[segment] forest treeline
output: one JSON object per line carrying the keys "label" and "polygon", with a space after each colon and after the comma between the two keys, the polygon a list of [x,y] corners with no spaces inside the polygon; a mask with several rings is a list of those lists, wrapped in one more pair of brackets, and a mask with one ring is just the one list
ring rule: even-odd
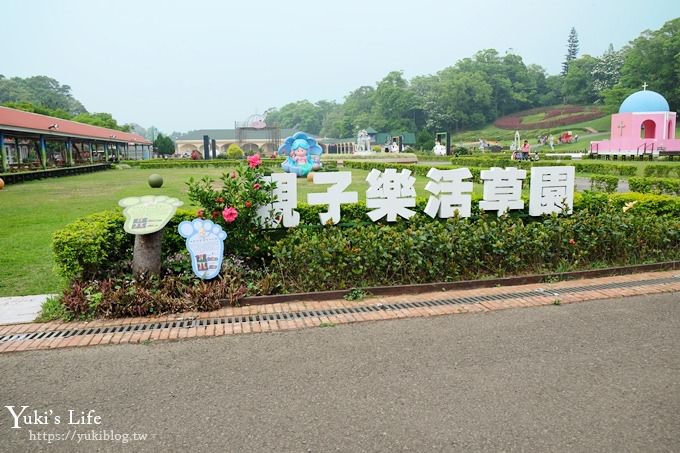
{"label": "forest treeline", "polygon": [[[646,83],[649,89],[659,92],[668,100],[673,111],[680,107],[680,17],[667,22],[658,30],[646,31],[618,51],[611,46],[599,56],[578,55],[579,42],[576,30],[572,29],[567,42],[567,50],[561,74],[550,75],[539,65],[525,63],[520,55],[513,53],[502,54],[494,49],[481,50],[471,57],[462,59],[432,75],[417,76],[408,81],[400,71],[391,71],[374,86],[361,86],[349,93],[342,102],[300,100],[266,111],[266,121],[287,128],[294,128],[325,137],[353,137],[359,129],[371,127],[377,130],[396,134],[405,131],[414,131],[431,138],[431,133],[439,130],[460,131],[482,127],[502,116],[530,108],[561,104],[598,104],[608,111],[615,111],[623,99]],[[91,113],[71,94],[71,87],[46,76],[7,78],[0,74],[0,104],[6,106],[123,131],[140,128],[136,125],[121,125],[108,113]],[[158,134],[152,131],[152,140]]]}
{"label": "forest treeline", "polygon": [[379,131],[398,133],[405,131],[430,132],[442,130],[458,131],[482,127],[505,115],[530,108],[561,104],[597,104],[610,112],[615,111],[626,96],[641,89],[643,84],[667,97],[672,110],[680,106],[680,17],[666,23],[658,30],[644,32],[626,46],[617,50],[611,46],[599,56],[578,55],[578,37],[574,29],[570,32],[562,73],[549,76],[540,65],[526,65],[521,56],[514,53],[502,54],[494,49],[481,50],[471,57],[463,59],[433,75],[417,76],[408,81],[399,70],[390,72],[374,86],[362,86],[349,93],[341,103],[325,100],[314,102],[303,100],[267,110],[266,115],[267,123],[276,123],[285,128],[294,128],[325,137],[353,137],[359,129],[371,127]]}

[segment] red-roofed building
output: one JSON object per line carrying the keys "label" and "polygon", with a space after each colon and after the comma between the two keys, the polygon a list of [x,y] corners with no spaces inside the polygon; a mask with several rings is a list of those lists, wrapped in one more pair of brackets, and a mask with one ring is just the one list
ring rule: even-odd
{"label": "red-roofed building", "polygon": [[29,166],[42,168],[100,162],[122,158],[130,158],[134,159],[149,158],[152,154],[152,143],[140,135],[23,111],[0,106],[0,144],[1,160],[0,171],[8,171],[11,167]]}

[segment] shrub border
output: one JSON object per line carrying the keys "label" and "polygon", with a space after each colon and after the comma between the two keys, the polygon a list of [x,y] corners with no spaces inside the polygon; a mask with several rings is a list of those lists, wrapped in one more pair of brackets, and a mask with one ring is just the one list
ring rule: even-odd
{"label": "shrub border", "polygon": [[[680,260],[668,262],[616,267],[559,273],[536,274],[480,280],[468,280],[453,282],[429,283],[409,285],[401,285],[360,288],[365,292],[377,296],[413,295],[446,290],[460,290],[484,288],[500,286],[513,286],[540,283],[556,278],[561,281],[613,276],[662,270],[680,270]],[[262,296],[249,296],[240,300],[240,306],[253,306],[298,301],[325,301],[341,299],[353,289],[346,290],[325,291]],[[223,307],[231,306],[228,301],[222,300]]]}

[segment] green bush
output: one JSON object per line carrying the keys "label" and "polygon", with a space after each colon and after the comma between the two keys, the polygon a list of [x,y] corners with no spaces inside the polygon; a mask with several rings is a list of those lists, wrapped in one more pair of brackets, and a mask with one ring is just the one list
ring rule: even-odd
{"label": "green bush", "polygon": [[245,155],[243,150],[237,145],[237,144],[234,143],[230,144],[227,150],[227,155],[229,159],[242,159]]}
{"label": "green bush", "polygon": [[[126,163],[132,167],[144,169],[169,168],[227,168],[236,166],[243,162],[243,160],[225,159],[220,158],[213,160],[168,160],[156,159],[144,161],[126,161]],[[263,165],[268,166],[278,166],[285,159],[274,159],[268,158],[263,160]]]}
{"label": "green bush", "polygon": [[244,295],[354,288],[372,286],[447,281],[539,272],[578,269],[604,265],[620,265],[680,259],[680,197],[636,193],[620,194],[587,192],[575,195],[574,215],[529,217],[524,210],[500,217],[479,212],[477,199],[473,200],[473,216],[467,219],[434,220],[422,213],[427,199],[417,199],[416,216],[391,223],[369,221],[364,202],[341,206],[343,221],[339,226],[319,226],[319,214],[326,206],[297,205],[302,222],[298,228],[265,231],[258,244],[265,253],[256,267],[234,256],[226,256],[220,277],[204,283],[193,276],[184,240],[177,232],[178,223],[195,218],[195,211],[179,210],[166,227],[163,239],[163,278],[131,278],[129,267],[134,237],[123,231],[124,217],[120,211],[109,211],[88,216],[69,225],[54,235],[53,249],[59,273],[72,281],[62,300],[64,311],[52,306],[54,314],[45,313],[47,317],[80,318],[134,316],[184,311],[213,310],[225,299],[234,305]]}
{"label": "green bush", "polygon": [[[120,210],[96,213],[73,222],[54,234],[52,246],[58,273],[71,281],[76,278],[100,278],[125,267],[131,258],[134,237],[123,231],[124,218]],[[626,211],[647,217],[680,219],[680,197],[674,196],[635,193],[613,194],[587,192],[574,194],[574,213],[578,215],[581,211],[596,212],[613,209],[618,212]],[[326,206],[315,206],[299,203],[297,210],[300,214],[300,227],[295,229],[277,229],[265,234],[260,244],[263,256],[269,254],[276,241],[294,234],[303,234],[296,231],[304,229],[312,234],[325,231],[326,227],[320,226],[319,213],[326,210]],[[166,227],[163,239],[163,251],[165,258],[185,251],[185,241],[176,232],[177,225],[184,220],[191,220],[196,217],[196,210],[179,209]],[[345,204],[341,206],[342,220],[339,229],[374,225],[367,216],[368,210],[363,202],[353,204]],[[442,221],[431,219],[422,212],[428,199],[419,198],[415,209],[416,215],[409,220],[400,219],[389,227],[413,227]],[[474,196],[471,222],[494,217],[480,212],[478,206],[479,197]],[[528,216],[526,210],[511,211],[509,217],[530,223],[537,220]],[[388,225],[383,221],[377,225]]]}
{"label": "green bush", "polygon": [[619,178],[615,176],[605,175],[593,175],[590,177],[591,185],[591,190],[598,191],[603,191],[609,193],[617,192],[616,191],[618,187]]}
{"label": "green bush", "polygon": [[[459,166],[449,165],[438,165],[434,166],[428,165],[406,164],[373,162],[360,162],[348,161],[344,163],[344,167],[361,169],[369,171],[373,169],[384,171],[385,169],[392,168],[398,171],[405,169],[410,170],[415,175],[426,176],[430,169],[431,168],[435,168],[445,170],[460,168]],[[480,181],[480,168],[467,167],[471,172],[473,177],[473,181],[479,183]]]}
{"label": "green bush", "polygon": [[324,164],[327,161],[341,161],[345,162],[350,161],[371,161],[387,159],[391,160],[398,159],[402,161],[408,161],[417,162],[418,159],[416,154],[411,152],[394,154],[395,153],[381,153],[369,154],[321,154],[321,160]]}
{"label": "green bush", "polygon": [[633,177],[628,180],[630,189],[635,192],[674,195],[680,195],[680,179],[668,178],[640,177]]}
{"label": "green bush", "polygon": [[680,163],[676,164],[672,163],[668,163],[664,164],[654,164],[646,166],[643,173],[645,177],[663,177],[661,178],[671,177],[680,178]]}
{"label": "green bush", "polygon": [[596,162],[582,161],[570,161],[566,162],[546,161],[514,161],[510,159],[509,154],[505,157],[496,155],[490,155],[480,156],[476,155],[473,157],[468,157],[464,156],[451,158],[451,164],[458,166],[470,166],[483,168],[496,167],[514,167],[528,169],[534,166],[542,167],[551,166],[574,166],[577,173],[591,173],[601,175],[633,176],[637,174],[637,167],[634,165],[622,165]]}
{"label": "green bush", "polygon": [[[53,236],[52,249],[58,274],[69,280],[77,278],[92,278],[101,277],[121,263],[132,259],[132,249],[134,242],[134,236],[123,231],[124,217],[120,210],[96,213],[77,220],[58,231]],[[163,250],[166,255],[175,253],[185,247],[184,240],[177,234],[163,234]],[[179,210],[166,226],[164,231],[175,230],[181,221],[194,219],[195,212],[186,210]]]}
{"label": "green bush", "polygon": [[122,260],[132,247],[132,236],[123,231],[124,218],[121,212],[109,211],[95,214],[77,220],[54,234],[52,246],[58,273],[65,278],[70,279],[83,275],[89,276],[94,275],[101,270],[109,267],[109,263]]}
{"label": "green bush", "polygon": [[589,210],[594,211],[604,209],[610,205],[619,210],[626,208],[632,208],[637,213],[654,216],[664,216],[680,218],[680,197],[674,196],[636,193],[632,192],[628,193],[615,193],[609,194],[592,192],[574,193],[574,211],[585,210]]}
{"label": "green bush", "polygon": [[286,292],[314,291],[400,284],[412,284],[580,268],[586,268],[595,264],[621,265],[680,258],[680,219],[626,212],[611,204],[605,204],[605,208],[594,211],[585,209],[566,217],[548,216],[539,221],[524,221],[506,216],[500,218],[485,216],[474,219],[453,219],[443,222],[438,221],[392,225],[366,225],[343,229],[334,227],[318,229],[300,228],[293,230],[273,247],[271,267],[277,277],[280,288]]}
{"label": "green bush", "polygon": [[206,176],[199,180],[195,180],[191,177],[188,183],[188,196],[192,203],[201,207],[198,216],[211,219],[215,223],[221,226],[231,240],[226,243],[225,250],[244,256],[266,255],[266,250],[262,246],[264,239],[260,223],[268,224],[281,217],[281,212],[272,210],[265,221],[261,223],[258,211],[260,207],[270,206],[276,200],[273,194],[274,183],[264,180],[264,169],[259,160],[248,164],[243,163],[228,173],[223,173],[219,179],[222,183],[216,186],[213,178]]}

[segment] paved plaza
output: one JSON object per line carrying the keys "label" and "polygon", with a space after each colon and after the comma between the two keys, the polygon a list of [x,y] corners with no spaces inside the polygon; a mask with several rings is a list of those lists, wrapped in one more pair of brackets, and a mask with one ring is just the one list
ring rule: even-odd
{"label": "paved plaza", "polygon": [[[680,304],[677,291],[650,295],[455,315],[359,323],[249,335],[228,335],[194,340],[61,349],[0,355],[5,403],[60,415],[63,423],[9,429],[12,420],[6,408],[0,415],[0,442],[3,451],[226,451],[230,452],[423,451],[579,451],[679,451],[680,400],[679,385]],[[66,425],[68,411],[102,416],[99,424]],[[64,441],[39,440],[60,434]]]}

